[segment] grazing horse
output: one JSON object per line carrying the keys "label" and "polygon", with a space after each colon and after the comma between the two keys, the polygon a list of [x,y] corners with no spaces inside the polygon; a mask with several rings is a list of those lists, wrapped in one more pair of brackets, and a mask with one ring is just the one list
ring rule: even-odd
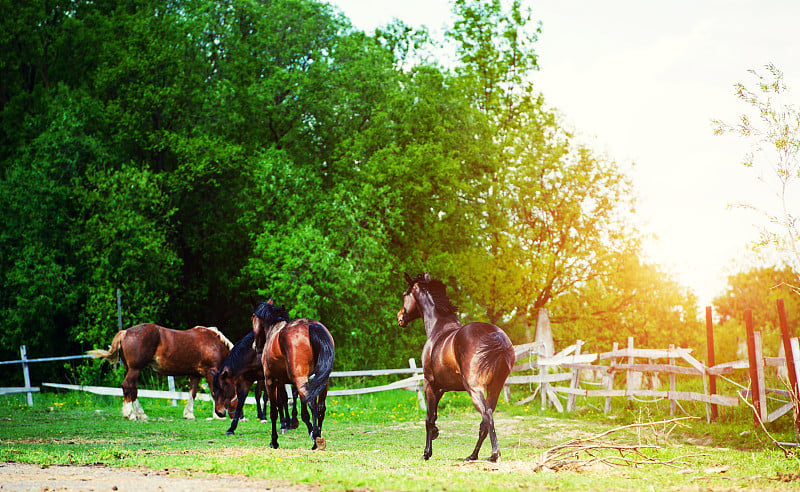
{"label": "grazing horse", "polygon": [[447,297],[445,285],[441,281],[433,279],[426,273],[415,278],[405,275],[408,287],[404,294],[403,305],[397,316],[399,326],[405,327],[414,319],[423,318],[427,338],[422,354],[424,389],[427,405],[426,428],[426,444],[423,457],[426,461],[432,454],[432,441],[437,438],[439,432],[436,424],[438,403],[446,391],[467,391],[482,417],[477,443],[472,453],[465,461],[477,460],[479,451],[486,436],[490,437],[492,453],[488,460],[495,463],[500,455],[494,424],[493,415],[501,391],[515,361],[514,349],[508,336],[497,326],[487,323],[473,322],[462,326],[456,314],[456,308]]}
{"label": "grazing horse", "polygon": [[[230,410],[232,421],[230,427],[226,432],[227,435],[233,435],[238,423],[243,417],[243,408],[248,394],[255,381],[255,396],[258,420],[266,421],[266,411],[268,396],[265,387],[263,368],[260,357],[253,347],[255,334],[251,331],[238,342],[234,346],[219,371],[212,371],[213,377],[212,393],[217,416],[224,419],[226,410]],[[287,398],[284,387],[283,392],[279,397],[280,402],[272,402],[273,405],[281,404],[281,433],[290,428],[297,428],[296,396],[294,401],[293,420],[288,418],[288,407],[285,403]],[[263,393],[263,408],[261,403],[262,399]]]}
{"label": "grazing horse", "polygon": [[137,381],[142,370],[148,365],[158,373],[169,376],[189,376],[191,397],[188,401],[183,413],[184,418],[194,419],[194,402],[201,377],[205,378],[211,388],[213,379],[212,370],[218,370],[231,350],[232,344],[217,328],[198,326],[184,331],[165,328],[155,324],[148,323],[137,325],[117,333],[113,339],[109,350],[96,349],[86,352],[91,356],[108,360],[114,363],[122,362],[127,371],[122,383],[123,397],[123,417],[133,420],[148,420],[138,401]]}
{"label": "grazing horse", "polygon": [[[325,400],[327,395],[329,377],[332,370],[335,352],[333,339],[326,327],[316,320],[304,318],[291,320],[285,308],[274,305],[271,299],[256,306],[252,318],[252,323],[256,349],[262,353],[262,364],[271,402],[278,398],[279,385],[295,384],[301,400],[301,418],[306,425],[313,443],[312,449],[324,450],[327,444],[322,436],[322,426],[326,410]],[[278,449],[278,436],[276,426],[278,408],[271,406],[272,434],[270,446]]]}

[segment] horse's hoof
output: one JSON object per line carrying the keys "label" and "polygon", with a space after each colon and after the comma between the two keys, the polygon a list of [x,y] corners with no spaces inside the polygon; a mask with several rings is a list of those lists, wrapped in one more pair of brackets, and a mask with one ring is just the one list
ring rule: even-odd
{"label": "horse's hoof", "polygon": [[466,457],[464,461],[467,462],[475,461],[478,459],[477,455],[471,455],[467,457]]}
{"label": "horse's hoof", "polygon": [[492,454],[488,459],[489,462],[495,463],[498,461],[500,454],[501,453],[496,453],[498,454]]}
{"label": "horse's hoof", "polygon": [[279,431],[279,434],[282,435],[283,435],[287,433],[287,429],[283,428],[282,427]]}
{"label": "horse's hoof", "polygon": [[270,444],[270,448],[274,449],[278,449],[279,447],[278,443],[276,442],[271,442]]}
{"label": "horse's hoof", "polygon": [[269,423],[269,421],[265,419],[262,419],[261,418],[260,423],[264,424]]}
{"label": "horse's hoof", "polygon": [[234,435],[234,431],[228,430],[227,432],[226,430],[226,435],[230,436]]}
{"label": "horse's hoof", "polygon": [[326,440],[322,437],[320,436],[315,439],[315,443],[312,449],[320,451],[324,451],[326,448]]}

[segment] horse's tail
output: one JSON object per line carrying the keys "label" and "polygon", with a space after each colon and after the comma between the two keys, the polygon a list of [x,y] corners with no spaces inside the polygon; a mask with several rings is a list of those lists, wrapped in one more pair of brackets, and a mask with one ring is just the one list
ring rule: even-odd
{"label": "horse's tail", "polygon": [[507,335],[503,331],[499,330],[485,334],[482,338],[483,346],[479,353],[478,371],[482,374],[486,374],[497,375],[504,374],[503,381],[510,374],[513,369],[515,358],[513,345]]}
{"label": "horse's tail", "polygon": [[96,349],[85,352],[89,355],[96,358],[102,358],[116,364],[120,362],[120,356],[121,346],[126,334],[126,330],[122,330],[115,335],[110,346],[109,350]]}
{"label": "horse's tail", "polygon": [[308,383],[306,400],[310,400],[316,398],[328,384],[328,380],[332,371],[335,353],[334,343],[330,334],[324,326],[318,323],[311,323],[309,326],[309,337],[311,345],[316,357],[313,377]]}

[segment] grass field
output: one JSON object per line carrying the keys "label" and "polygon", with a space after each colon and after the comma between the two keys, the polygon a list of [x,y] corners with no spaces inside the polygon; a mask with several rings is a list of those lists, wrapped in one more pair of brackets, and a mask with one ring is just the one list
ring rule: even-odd
{"label": "grass field", "polygon": [[[535,471],[543,451],[575,437],[583,437],[634,422],[647,422],[670,418],[656,406],[630,405],[607,416],[588,403],[569,416],[540,410],[538,405],[517,406],[501,403],[495,416],[502,453],[500,463],[463,462],[475,444],[479,419],[464,393],[447,393],[439,410],[440,437],[434,443],[434,456],[427,462],[421,459],[424,442],[424,416],[413,392],[399,390],[375,395],[329,398],[324,431],[328,450],[312,452],[306,432],[298,429],[280,437],[280,450],[269,449],[269,425],[250,420],[240,424],[234,437],[225,435],[229,422],[205,420],[211,413],[210,403],[198,402],[195,409],[196,422],[182,419],[182,404],[174,408],[166,401],[145,399],[141,401],[151,420],[147,422],[130,422],[121,418],[121,399],[74,393],[46,393],[34,395],[36,406],[28,408],[22,395],[0,396],[0,460],[44,464],[103,464],[113,467],[143,467],[193,475],[205,473],[238,475],[273,480],[278,484],[318,485],[323,490],[517,490],[533,488],[545,490],[794,490],[800,486],[800,461],[787,457],[760,431],[755,431],[746,411],[722,418],[720,423],[708,425],[702,420],[621,431],[605,438],[614,444],[644,444],[658,446],[644,451],[648,456],[670,464],[600,467],[559,472]],[[789,417],[769,429],[779,441],[793,441]],[[488,439],[481,453],[481,459],[491,454]],[[247,406],[246,415],[253,417],[256,408]]]}

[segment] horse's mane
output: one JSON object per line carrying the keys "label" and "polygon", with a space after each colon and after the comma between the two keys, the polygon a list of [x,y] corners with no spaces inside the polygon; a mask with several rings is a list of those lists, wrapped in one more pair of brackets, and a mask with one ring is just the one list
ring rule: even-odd
{"label": "horse's mane", "polygon": [[268,302],[261,302],[254,310],[253,314],[267,323],[273,324],[279,321],[289,322],[291,319],[289,316],[288,311],[282,306],[275,305]]}
{"label": "horse's mane", "polygon": [[409,293],[414,284],[418,284],[430,294],[433,300],[436,311],[443,315],[457,314],[458,308],[450,300],[446,293],[446,286],[441,280],[429,278],[427,280],[425,274],[420,274],[409,282],[409,290],[405,293]]}
{"label": "horse's mane", "polygon": [[231,369],[238,370],[244,364],[246,356],[253,351],[254,332],[250,331],[242,339],[237,342],[231,350],[230,353],[226,359],[225,364],[231,367]]}
{"label": "horse's mane", "polygon": [[216,334],[220,339],[229,349],[233,348],[234,344],[228,339],[227,339],[221,331],[216,327],[203,327],[210,331]]}

